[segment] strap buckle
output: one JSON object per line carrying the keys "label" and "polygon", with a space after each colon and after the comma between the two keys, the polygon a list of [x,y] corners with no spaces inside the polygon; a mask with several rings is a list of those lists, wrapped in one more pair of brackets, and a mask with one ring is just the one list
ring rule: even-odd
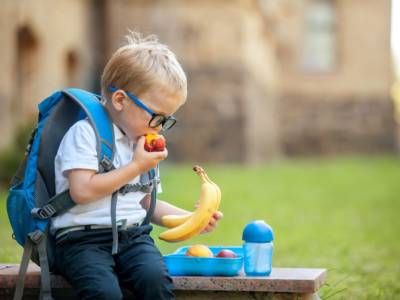
{"label": "strap buckle", "polygon": [[155,176],[151,181],[150,184],[150,186],[155,187],[161,182],[160,177]]}
{"label": "strap buckle", "polygon": [[139,189],[139,191],[143,192],[144,193],[151,193],[151,192],[153,188],[152,189],[152,184],[151,182],[147,184],[142,184]]}
{"label": "strap buckle", "polygon": [[31,241],[35,243],[35,244],[39,244],[43,238],[44,236],[43,232],[39,230],[36,230],[28,234],[29,237]]}
{"label": "strap buckle", "polygon": [[42,220],[45,220],[51,217],[56,213],[56,209],[50,204],[48,204],[40,208],[33,208],[31,211],[32,216],[33,216]]}
{"label": "strap buckle", "polygon": [[113,165],[112,161],[106,156],[103,156],[102,160],[101,160],[100,164],[104,170],[104,171],[108,172],[108,171],[112,170],[113,166]]}
{"label": "strap buckle", "polygon": [[129,185],[127,184],[123,186],[119,189],[119,193],[123,195],[125,195],[129,193],[130,192],[129,189]]}
{"label": "strap buckle", "polygon": [[140,183],[132,184],[127,184],[121,187],[118,191],[120,194],[125,195],[131,192],[137,192],[139,191],[145,193],[151,193],[152,190],[154,186],[154,184],[158,184],[160,182],[159,178],[157,181],[152,181],[146,184],[138,184]]}

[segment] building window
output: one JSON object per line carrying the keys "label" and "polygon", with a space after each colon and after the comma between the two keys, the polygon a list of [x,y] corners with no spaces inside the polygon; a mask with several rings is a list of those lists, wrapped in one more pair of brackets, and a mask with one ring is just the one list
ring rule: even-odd
{"label": "building window", "polygon": [[15,63],[16,75],[16,80],[15,99],[12,103],[11,108],[12,113],[25,113],[29,110],[27,107],[30,100],[31,100],[34,88],[34,80],[37,72],[38,60],[37,53],[38,55],[39,42],[37,37],[29,25],[24,25],[17,28],[16,35],[16,59]]}
{"label": "building window", "polygon": [[332,71],[336,68],[337,60],[337,50],[336,13],[334,0],[308,0],[305,10],[304,42],[302,62],[303,69],[307,72],[328,72]]}
{"label": "building window", "polygon": [[75,87],[78,86],[78,71],[79,61],[77,52],[73,50],[71,50],[66,53],[65,61],[66,75],[67,86],[71,87]]}

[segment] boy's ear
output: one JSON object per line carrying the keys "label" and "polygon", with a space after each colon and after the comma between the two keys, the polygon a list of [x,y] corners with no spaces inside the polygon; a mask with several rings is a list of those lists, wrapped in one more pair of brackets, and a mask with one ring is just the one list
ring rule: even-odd
{"label": "boy's ear", "polygon": [[116,111],[121,111],[123,108],[123,101],[125,100],[126,96],[126,95],[122,90],[118,90],[114,92],[111,97],[111,101],[113,106]]}

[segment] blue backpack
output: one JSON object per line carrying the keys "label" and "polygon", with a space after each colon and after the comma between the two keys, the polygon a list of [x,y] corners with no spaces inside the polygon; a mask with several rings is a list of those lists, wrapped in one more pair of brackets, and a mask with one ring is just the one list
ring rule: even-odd
{"label": "blue backpack", "polygon": [[[114,169],[113,162],[115,148],[113,126],[106,110],[100,102],[100,97],[96,95],[80,89],[69,89],[56,92],[39,104],[39,115],[37,125],[33,132],[27,147],[24,159],[11,182],[7,203],[7,210],[13,233],[13,237],[24,249],[14,296],[14,300],[22,300],[25,276],[30,259],[41,267],[41,286],[40,299],[51,300],[50,272],[57,273],[54,260],[54,253],[55,239],[49,232],[50,218],[63,213],[75,205],[74,200],[70,197],[69,190],[56,194],[55,187],[54,159],[61,141],[65,134],[72,125],[87,117],[95,132],[99,167],[100,172],[107,172]],[[128,184],[112,194],[111,207],[111,215],[113,238],[113,255],[118,249],[118,229],[116,223],[116,205],[118,193],[134,192],[139,190],[151,194],[151,204],[145,219],[142,224],[148,224],[154,211],[157,191],[157,185],[159,181],[156,170],[152,169],[146,174],[142,174],[140,184]]]}

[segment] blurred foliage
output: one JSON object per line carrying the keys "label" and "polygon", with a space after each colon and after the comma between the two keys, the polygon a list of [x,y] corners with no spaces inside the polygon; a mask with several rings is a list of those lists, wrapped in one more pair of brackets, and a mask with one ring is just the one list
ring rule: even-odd
{"label": "blurred foliage", "polygon": [[11,144],[0,152],[0,186],[4,188],[8,186],[11,179],[14,175],[19,165],[23,159],[25,150],[30,138],[34,125],[31,123],[26,123],[26,124],[19,126],[14,137],[14,139]]}

